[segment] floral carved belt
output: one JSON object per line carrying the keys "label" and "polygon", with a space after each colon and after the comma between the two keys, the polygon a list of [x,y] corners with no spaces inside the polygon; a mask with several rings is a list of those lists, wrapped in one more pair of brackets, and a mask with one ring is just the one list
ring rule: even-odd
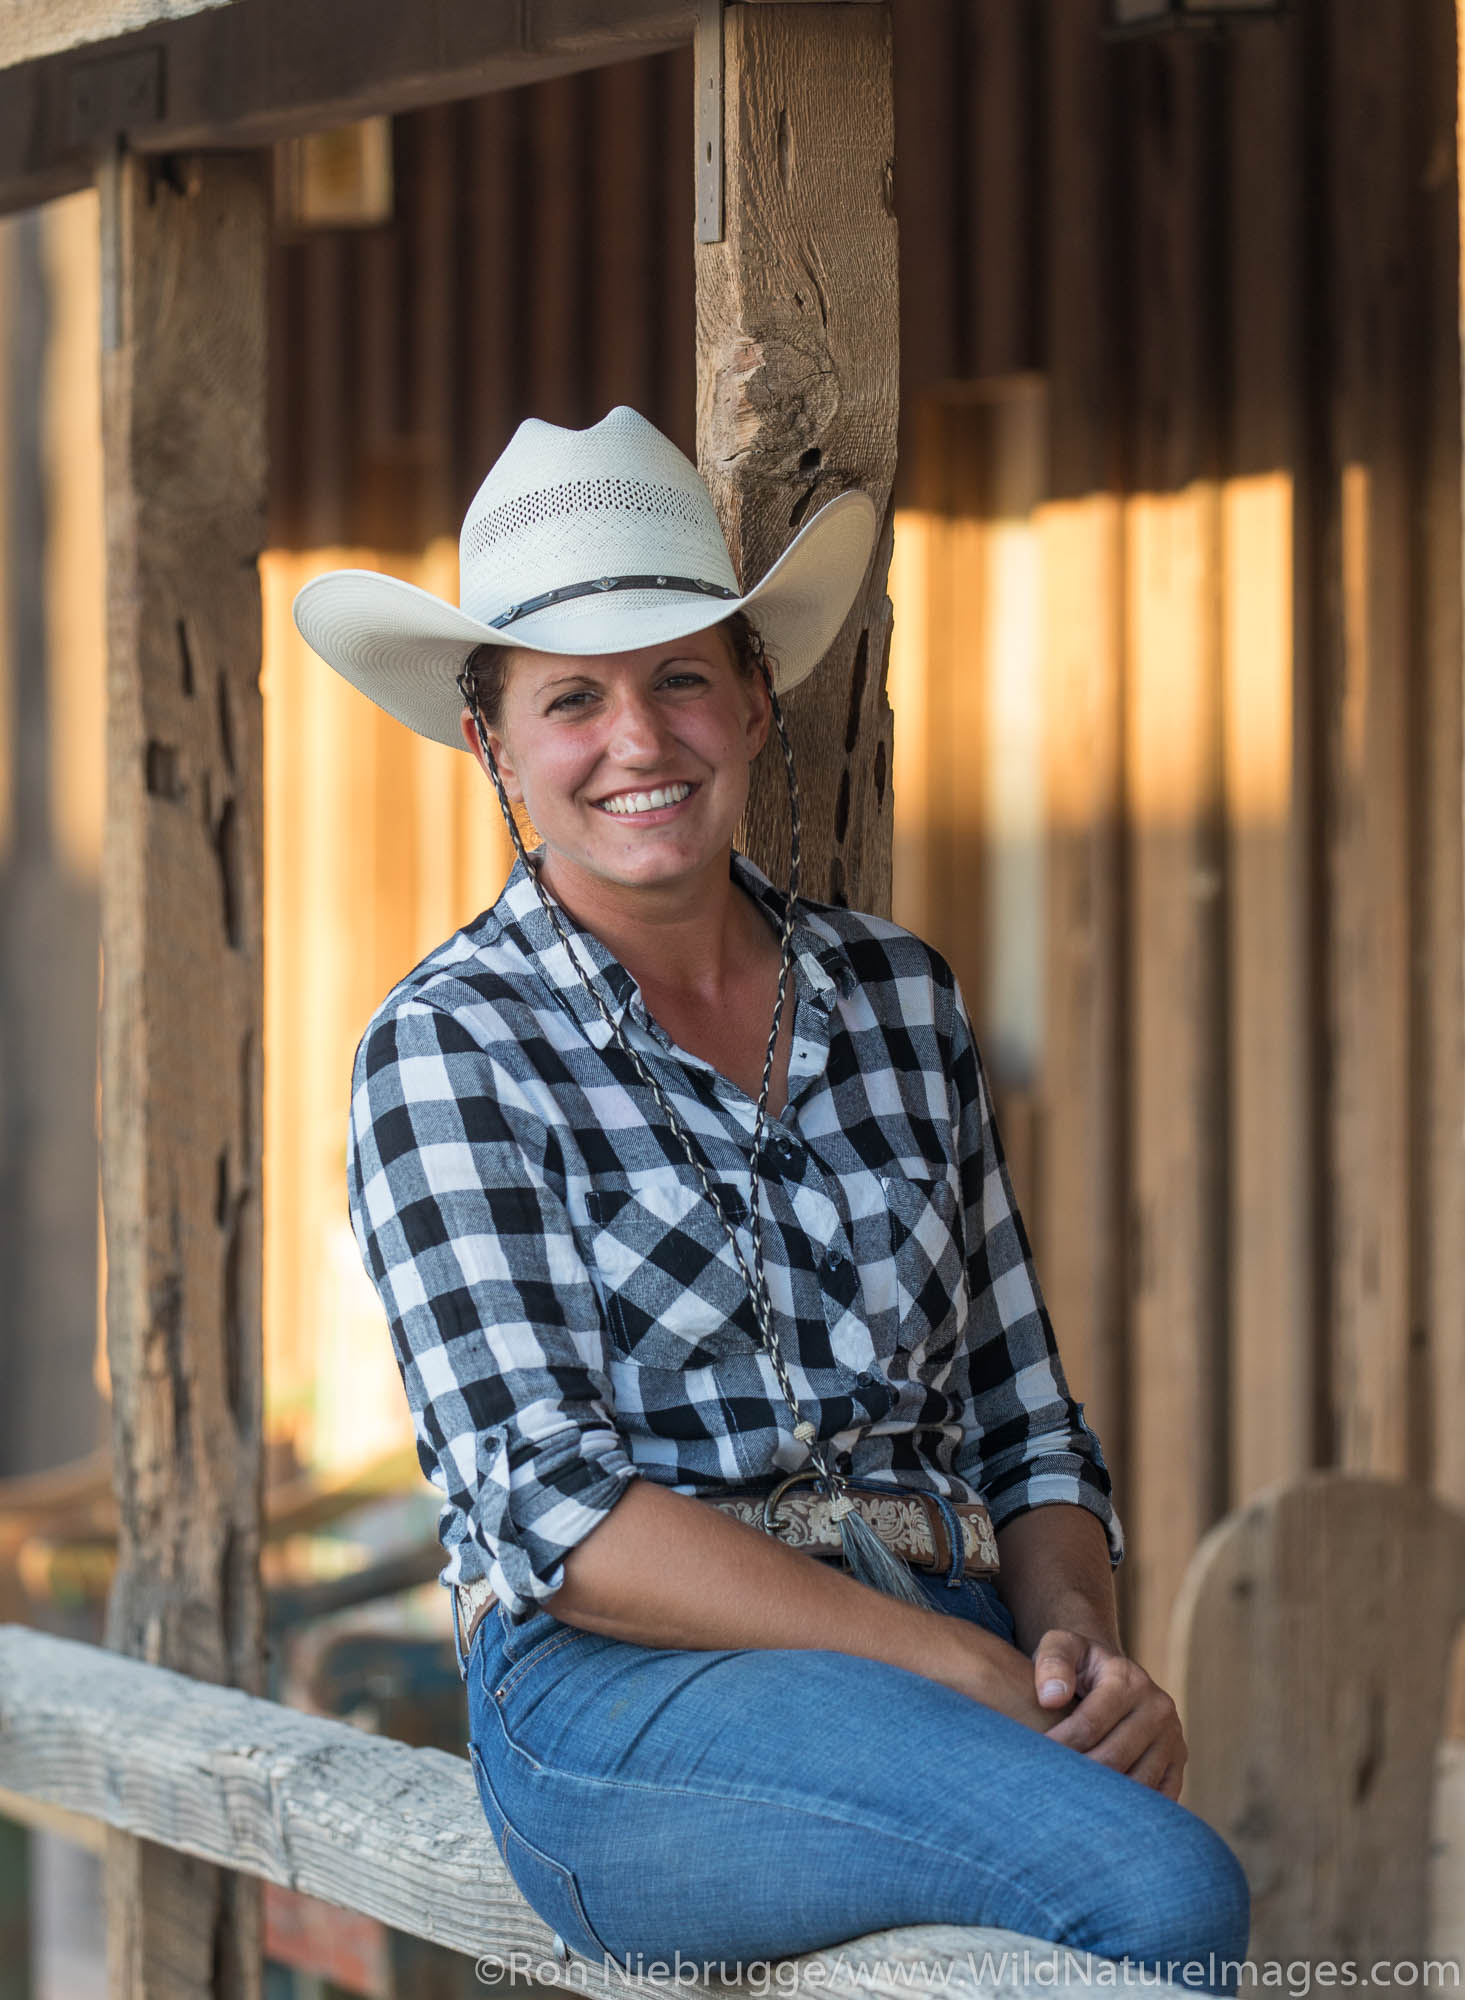
{"label": "floral carved belt", "polygon": [[[997,1540],[985,1502],[955,1502],[910,1489],[851,1487],[847,1498],[886,1545],[917,1569],[942,1575],[995,1576],[999,1568]],[[702,1502],[775,1536],[787,1545],[813,1555],[838,1557],[842,1551],[836,1500],[822,1497],[803,1485],[812,1475],[798,1472],[769,1492],[754,1490],[698,1495]],[[961,1547],[960,1566],[955,1565],[958,1535]]]}

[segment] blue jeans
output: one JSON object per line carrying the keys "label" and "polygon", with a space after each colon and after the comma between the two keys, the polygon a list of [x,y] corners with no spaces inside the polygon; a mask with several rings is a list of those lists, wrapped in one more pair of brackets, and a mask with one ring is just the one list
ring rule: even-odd
{"label": "blue jeans", "polygon": [[[1249,1890],[1236,1856],[1202,1820],[1166,1797],[915,1672],[829,1650],[658,1650],[579,1630],[540,1610],[515,1628],[500,1607],[481,1620],[466,1667],[471,1757],[482,1804],[508,1868],[530,1905],[574,1953],[636,1965],[658,1959],[763,1963],[900,1925],[990,1926],[1161,1970],[1196,1989],[1234,1991],[1249,1933]],[[1013,1640],[1012,1620],[990,1583],[921,1578],[934,1606]]]}

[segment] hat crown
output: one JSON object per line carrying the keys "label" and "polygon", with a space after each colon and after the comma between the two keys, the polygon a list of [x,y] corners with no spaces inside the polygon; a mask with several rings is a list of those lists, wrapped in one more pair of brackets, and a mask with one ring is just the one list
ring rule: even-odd
{"label": "hat crown", "polygon": [[576,431],[531,418],[522,423],[478,490],[465,516],[460,537],[460,601],[465,612],[487,624],[543,594],[603,577],[663,574],[738,589],[737,579],[708,489],[687,457],[638,413],[621,405],[588,430]]}

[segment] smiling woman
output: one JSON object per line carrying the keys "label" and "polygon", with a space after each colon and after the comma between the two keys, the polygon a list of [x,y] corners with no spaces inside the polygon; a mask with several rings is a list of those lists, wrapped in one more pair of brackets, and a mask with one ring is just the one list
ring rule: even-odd
{"label": "smiling woman", "polygon": [[[904,1923],[992,1924],[1115,1956],[1199,1961],[1211,1985],[1231,1986],[1248,1935],[1245,1879],[1225,1844],[1176,1803],[1186,1751],[1171,1700],[1120,1648],[1109,1572],[1124,1548],[1100,1445],[1070,1396],[1011,1190],[963,998],[944,959],[894,923],[798,896],[800,800],[779,697],[816,667],[860,587],[876,533],[870,501],[847,492],[818,512],[755,588],[740,590],[707,490],[685,457],[633,412],[619,409],[585,433],[527,421],[475,496],[461,534],[461,607],[372,572],[340,571],[310,582],[295,602],[301,632],[334,667],[414,730],[474,753],[495,791],[518,854],[500,899],[403,979],[367,1024],[353,1075],[349,1195],[358,1246],[387,1313],[427,1476],[438,1488],[478,1791],[507,1863],[529,1902],[576,1952],[764,1960]],[[791,884],[782,894],[733,844],[753,765],[773,728],[790,782]],[[527,851],[513,811],[522,804],[540,837]]]}

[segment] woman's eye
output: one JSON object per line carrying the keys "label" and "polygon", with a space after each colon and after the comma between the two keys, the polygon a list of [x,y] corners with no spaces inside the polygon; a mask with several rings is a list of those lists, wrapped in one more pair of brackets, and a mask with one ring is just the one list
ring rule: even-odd
{"label": "woman's eye", "polygon": [[[586,688],[570,691],[552,701],[547,713],[570,712],[596,698],[598,690]],[[666,675],[657,685],[662,689],[678,691],[685,687],[695,688],[707,685],[707,676],[692,670],[683,670]]]}

